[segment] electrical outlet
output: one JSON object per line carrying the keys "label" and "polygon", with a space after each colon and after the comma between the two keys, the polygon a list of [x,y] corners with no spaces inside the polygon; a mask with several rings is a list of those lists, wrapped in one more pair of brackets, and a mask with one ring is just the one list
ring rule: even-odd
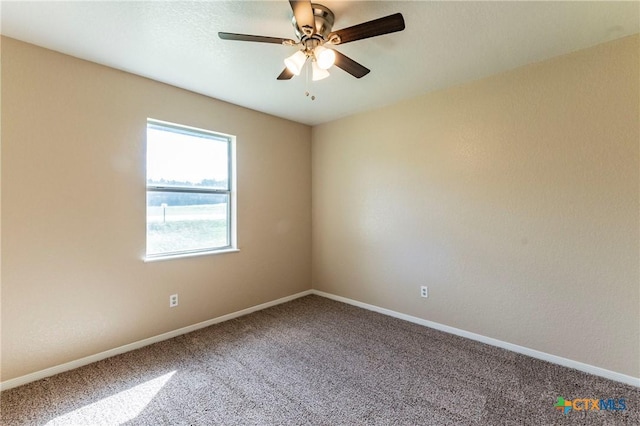
{"label": "electrical outlet", "polygon": [[170,295],[170,299],[169,304],[170,307],[174,307],[178,306],[178,294],[172,294],[174,295]]}
{"label": "electrical outlet", "polygon": [[426,286],[421,286],[420,289],[420,296],[424,298],[428,298],[428,287]]}

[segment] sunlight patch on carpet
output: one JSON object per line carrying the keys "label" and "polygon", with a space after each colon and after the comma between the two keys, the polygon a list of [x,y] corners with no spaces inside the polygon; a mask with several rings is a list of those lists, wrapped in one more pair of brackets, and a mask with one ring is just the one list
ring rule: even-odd
{"label": "sunlight patch on carpet", "polygon": [[177,371],[173,371],[164,375],[95,402],[53,419],[46,424],[47,426],[68,425],[88,424],[95,425],[109,425],[120,424],[132,420],[137,417],[167,383]]}

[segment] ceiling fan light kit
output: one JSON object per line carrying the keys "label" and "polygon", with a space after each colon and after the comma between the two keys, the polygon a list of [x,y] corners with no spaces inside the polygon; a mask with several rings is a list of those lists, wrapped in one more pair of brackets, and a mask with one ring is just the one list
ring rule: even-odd
{"label": "ceiling fan light kit", "polygon": [[371,71],[352,59],[333,49],[327,48],[324,44],[336,46],[350,42],[404,30],[405,26],[402,14],[398,13],[332,32],[335,16],[331,10],[320,4],[312,3],[308,0],[289,0],[293,13],[292,22],[298,41],[274,37],[218,32],[220,38],[226,40],[246,41],[281,44],[287,46],[300,46],[299,50],[284,60],[286,67],[276,79],[281,80],[287,80],[299,75],[308,58],[310,58],[314,82],[329,77],[328,69],[335,65],[355,77],[360,79]]}
{"label": "ceiling fan light kit", "polygon": [[284,60],[285,65],[289,71],[295,75],[299,75],[307,59],[307,55],[303,51],[299,50],[289,57]]}
{"label": "ceiling fan light kit", "polygon": [[335,62],[335,53],[332,49],[328,49],[321,45],[318,45],[314,50],[314,55],[318,66],[322,69],[326,70],[330,68]]}
{"label": "ceiling fan light kit", "polygon": [[318,81],[326,78],[329,77],[330,73],[325,69],[324,69],[318,65],[317,61],[313,60],[312,63],[312,80],[314,81]]}

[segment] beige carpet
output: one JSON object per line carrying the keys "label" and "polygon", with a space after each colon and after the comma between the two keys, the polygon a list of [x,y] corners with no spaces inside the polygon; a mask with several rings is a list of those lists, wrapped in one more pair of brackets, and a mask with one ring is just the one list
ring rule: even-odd
{"label": "beige carpet", "polygon": [[[309,296],[294,301],[102,361],[82,368],[3,392],[1,396],[1,424],[6,425],[107,425],[120,424],[143,425],[443,425],[640,424],[640,389],[600,378],[316,296]],[[553,407],[558,398],[625,399],[626,410],[571,411],[565,414]]]}

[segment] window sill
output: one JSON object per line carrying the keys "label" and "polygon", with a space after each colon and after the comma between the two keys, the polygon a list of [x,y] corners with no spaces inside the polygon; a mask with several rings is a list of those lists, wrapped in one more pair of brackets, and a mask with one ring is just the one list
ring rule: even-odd
{"label": "window sill", "polygon": [[179,254],[163,256],[151,257],[146,257],[143,259],[145,263],[149,263],[153,262],[169,260],[195,257],[201,256],[222,254],[239,252],[240,250],[236,248],[230,248],[228,249],[216,250],[206,251],[191,253]]}

